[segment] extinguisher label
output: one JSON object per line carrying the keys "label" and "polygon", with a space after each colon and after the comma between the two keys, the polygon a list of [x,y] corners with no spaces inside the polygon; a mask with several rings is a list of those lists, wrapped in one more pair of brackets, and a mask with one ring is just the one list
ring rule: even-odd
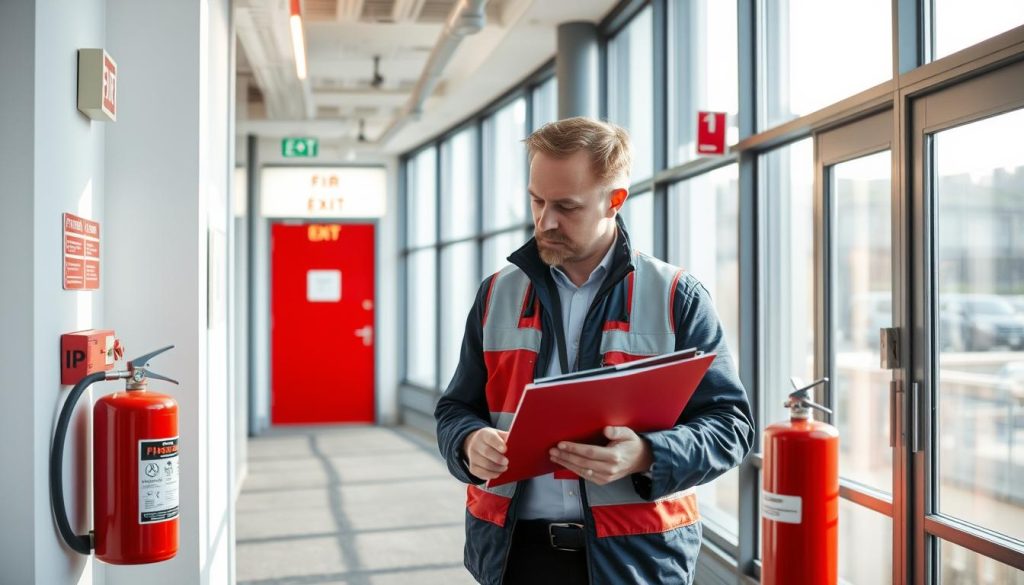
{"label": "extinguisher label", "polygon": [[789,496],[771,493],[766,491],[762,491],[762,501],[761,509],[763,518],[779,522],[795,524],[800,524],[802,517],[802,498],[798,496]]}
{"label": "extinguisher label", "polygon": [[139,441],[139,524],[155,523],[171,520],[178,516],[179,502],[178,437],[164,439]]}

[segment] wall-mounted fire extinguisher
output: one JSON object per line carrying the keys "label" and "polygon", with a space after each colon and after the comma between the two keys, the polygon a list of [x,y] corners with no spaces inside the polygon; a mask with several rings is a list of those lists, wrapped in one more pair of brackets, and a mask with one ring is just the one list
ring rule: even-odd
{"label": "wall-mounted fire extinguisher", "polygon": [[825,377],[806,386],[794,377],[792,382],[795,389],[784,404],[791,412],[789,421],[772,424],[764,431],[761,510],[762,514],[762,566],[761,581],[763,585],[834,585],[837,581],[838,498],[839,494],[838,465],[838,431],[834,426],[812,419],[811,408],[831,414],[830,410],[813,402],[809,393],[816,385],[828,383]]}
{"label": "wall-mounted fire extinguisher", "polygon": [[[71,391],[60,413],[52,445],[50,463],[51,504],[60,533],[70,548],[87,556],[94,548],[98,559],[111,564],[137,564],[157,562],[172,558],[178,550],[179,532],[178,505],[178,405],[170,396],[147,390],[148,378],[179,383],[149,370],[149,359],[174,347],[169,346],[129,361],[127,370],[95,372],[80,380]],[[87,535],[75,535],[68,521],[63,494],[62,462],[66,433],[76,404],[83,391],[95,381],[126,379],[126,391],[107,395],[97,400],[94,409],[94,509],[95,529]]]}

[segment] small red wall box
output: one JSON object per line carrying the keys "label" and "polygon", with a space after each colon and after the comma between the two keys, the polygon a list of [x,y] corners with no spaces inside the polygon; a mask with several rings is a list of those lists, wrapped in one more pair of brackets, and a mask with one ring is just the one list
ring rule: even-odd
{"label": "small red wall box", "polygon": [[115,347],[117,343],[114,330],[106,330],[91,329],[61,335],[61,383],[68,385],[76,384],[86,376],[95,372],[112,370],[115,362]]}

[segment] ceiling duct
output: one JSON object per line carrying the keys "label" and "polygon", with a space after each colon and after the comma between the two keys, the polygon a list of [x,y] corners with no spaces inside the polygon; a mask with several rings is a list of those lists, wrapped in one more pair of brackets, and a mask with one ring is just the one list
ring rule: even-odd
{"label": "ceiling duct", "polygon": [[485,9],[488,0],[460,0],[450,14],[445,26],[407,103],[392,122],[375,142],[382,147],[413,117],[418,118],[422,113],[423,104],[432,93],[440,80],[444,71],[463,39],[482,30],[486,22]]}

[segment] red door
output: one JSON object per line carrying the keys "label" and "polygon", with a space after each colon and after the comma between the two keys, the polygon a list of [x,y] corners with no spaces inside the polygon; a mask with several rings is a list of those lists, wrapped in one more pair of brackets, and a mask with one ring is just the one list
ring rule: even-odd
{"label": "red door", "polygon": [[274,424],[307,423],[374,422],[374,225],[314,224],[295,225],[273,224],[272,229],[272,285],[271,294],[272,393],[271,419]]}

